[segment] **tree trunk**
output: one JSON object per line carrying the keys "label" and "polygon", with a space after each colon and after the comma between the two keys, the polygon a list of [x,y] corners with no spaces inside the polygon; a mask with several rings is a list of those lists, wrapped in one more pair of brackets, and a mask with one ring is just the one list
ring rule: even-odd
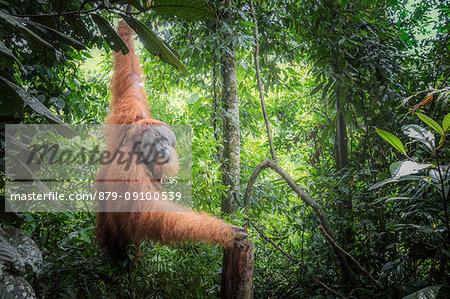
{"label": "tree trunk", "polygon": [[[223,184],[229,187],[227,195],[222,197],[222,203],[221,207],[223,212],[227,214],[231,214],[236,211],[239,198],[240,174],[240,135],[239,112],[239,105],[237,87],[235,50],[231,42],[231,37],[228,32],[224,32],[224,37],[227,42],[226,47],[229,49],[223,49],[220,57],[222,84],[222,104],[224,112],[223,125],[223,133],[224,137],[223,146],[223,157],[224,167]],[[231,7],[231,0],[225,0],[223,3],[224,7]],[[223,15],[225,20],[230,19],[229,12]]]}
{"label": "tree trunk", "polygon": [[[348,139],[342,104],[341,99],[341,94],[337,91],[336,106],[337,115],[336,136],[336,142],[337,146],[336,155],[336,165],[338,171],[344,168],[349,164],[348,145],[347,141]],[[341,203],[338,208],[339,208],[339,214],[344,217],[347,217],[347,223],[352,223],[351,213],[352,209],[352,200],[350,191],[347,194],[343,192],[339,192],[339,195],[342,199]],[[354,234],[352,228],[348,227],[344,232],[341,242],[344,246],[354,242]],[[348,186],[350,190],[350,180],[345,180],[344,184],[348,183]]]}
{"label": "tree trunk", "polygon": [[[223,196],[221,206],[223,214],[231,214],[235,212],[239,203],[240,185],[240,135],[239,112],[239,105],[237,87],[235,50],[231,42],[232,37],[229,31],[223,31],[223,37],[226,41],[226,48],[222,50],[220,59],[222,86],[223,128],[223,134],[224,138],[223,145],[223,184],[229,187],[226,196]],[[248,240],[243,248],[239,247],[224,250],[221,294],[222,298],[253,298],[253,244]],[[224,8],[231,8],[231,0],[226,0],[221,3]],[[229,9],[222,16],[225,22],[231,19]]]}
{"label": "tree trunk", "polygon": [[224,253],[222,269],[222,285],[221,289],[222,291],[221,298],[253,298],[253,280],[254,246],[252,242],[248,241],[243,249],[236,247],[234,248],[225,250]]}

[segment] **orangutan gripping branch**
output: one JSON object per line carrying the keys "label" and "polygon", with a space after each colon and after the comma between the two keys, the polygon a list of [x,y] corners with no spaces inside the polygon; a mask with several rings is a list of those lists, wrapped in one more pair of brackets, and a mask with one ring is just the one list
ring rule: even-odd
{"label": "orangutan gripping branch", "polygon": [[[107,125],[117,124],[122,126],[106,126],[105,131],[106,151],[132,153],[131,163],[122,163],[119,155],[111,162],[101,166],[97,175],[96,193],[113,192],[120,194],[127,192],[150,192],[154,195],[160,191],[162,179],[178,173],[178,158],[175,149],[176,137],[167,124],[151,118],[143,86],[141,66],[134,50],[133,31],[124,20],[118,24],[118,33],[130,50],[128,54],[116,53],[114,59],[114,74],[111,84],[112,99],[110,113],[106,120]],[[170,201],[153,201],[149,202],[133,201],[106,201],[100,201],[101,211],[114,210],[113,212],[98,212],[95,234],[100,244],[112,257],[121,258],[125,256],[127,245],[131,243],[139,244],[148,239],[158,241],[164,244],[188,240],[203,241],[212,244],[220,244],[228,248],[240,244],[247,236],[240,227],[230,225],[205,213],[196,212]],[[113,205],[126,205],[126,212],[115,212],[116,209],[107,209]],[[141,212],[142,205],[146,205],[147,212]]]}

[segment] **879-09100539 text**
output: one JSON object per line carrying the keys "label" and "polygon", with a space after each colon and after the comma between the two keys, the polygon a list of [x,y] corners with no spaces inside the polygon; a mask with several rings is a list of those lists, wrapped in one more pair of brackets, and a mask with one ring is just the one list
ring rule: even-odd
{"label": "879-09100539 text", "polygon": [[57,192],[39,193],[34,192],[28,193],[14,193],[10,194],[10,200],[15,201],[68,201],[66,200],[75,201],[113,200],[121,199],[130,200],[159,200],[180,201],[182,197],[181,192],[161,192],[157,193],[147,192],[125,192],[122,194],[115,192],[105,192],[107,191],[100,192],[96,191],[92,193],[65,194]]}

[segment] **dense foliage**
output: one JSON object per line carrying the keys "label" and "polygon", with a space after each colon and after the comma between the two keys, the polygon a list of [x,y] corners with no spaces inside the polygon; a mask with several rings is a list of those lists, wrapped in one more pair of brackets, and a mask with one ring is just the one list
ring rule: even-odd
{"label": "dense foliage", "polygon": [[[142,30],[138,51],[147,81],[145,86],[153,116],[168,123],[190,125],[192,129],[193,189],[194,208],[220,217],[220,201],[227,188],[222,183],[222,115],[219,58],[226,44],[223,32],[231,33],[236,54],[241,133],[241,206],[231,222],[246,226],[248,217],[260,231],[248,226],[251,239],[255,244],[254,290],[256,298],[335,298],[334,294],[316,282],[316,278],[346,297],[401,298],[419,291],[409,298],[445,298],[450,292],[450,268],[449,191],[450,149],[449,145],[450,1],[379,0],[255,1],[256,25],[252,20],[248,1],[233,2],[231,22],[220,18],[221,6],[213,0],[207,5],[201,1],[143,1],[0,1],[0,89],[6,100],[0,102],[2,123],[102,123],[107,115],[113,50],[120,50],[120,42],[111,30],[126,11],[124,3],[134,5],[133,16]],[[149,242],[140,248],[145,255],[132,272],[127,269],[127,260],[122,264],[107,260],[98,248],[94,237],[95,213],[22,213],[16,218],[2,217],[4,225],[17,225],[37,242],[44,256],[44,264],[38,276],[31,272],[26,277],[41,298],[94,297],[162,297],[220,297],[221,248],[197,243],[163,246]],[[248,215],[243,206],[243,193],[255,167],[270,156],[265,125],[261,110],[253,60],[255,25],[259,29],[261,73],[267,108],[279,165],[323,207],[340,244],[375,280],[352,264],[358,284],[353,286],[346,278],[330,243],[319,231],[319,218],[276,173],[268,169],[261,173],[251,194]],[[190,2],[192,10],[179,8]],[[430,297],[419,297],[427,291]],[[138,250],[131,246],[130,254]]]}

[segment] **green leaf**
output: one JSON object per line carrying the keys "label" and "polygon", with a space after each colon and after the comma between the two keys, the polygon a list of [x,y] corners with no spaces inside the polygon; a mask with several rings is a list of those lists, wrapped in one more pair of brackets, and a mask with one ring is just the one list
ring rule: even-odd
{"label": "green leaf", "polygon": [[81,50],[86,49],[85,45],[71,37],[65,34],[50,27],[37,23],[31,21],[27,21],[27,23],[36,27],[38,27],[42,30],[50,32],[51,34],[59,40],[69,45],[78,50]]}
{"label": "green leaf", "polygon": [[44,116],[49,122],[55,124],[59,125],[54,127],[64,136],[68,138],[72,138],[75,134],[71,128],[65,124],[55,115],[47,108],[35,98],[18,86],[6,79],[0,76],[0,84],[5,86],[0,86],[2,90],[8,89],[12,93],[8,93],[16,98],[20,99],[33,109],[36,112]]}
{"label": "green leaf", "polygon": [[388,262],[384,265],[383,266],[382,271],[386,271],[392,269],[396,264],[397,263],[393,261],[389,261],[391,262]]}
{"label": "green leaf", "polygon": [[91,16],[94,21],[98,26],[102,34],[104,39],[111,48],[112,49],[116,52],[120,51],[125,55],[130,51],[124,42],[117,33],[115,29],[109,24],[109,22],[99,15],[95,14],[91,14]]}
{"label": "green leaf", "polygon": [[322,83],[321,83],[315,87],[310,93],[311,96],[315,94],[322,88],[324,84]]}
{"label": "green leaf", "polygon": [[32,217],[34,216],[28,213],[25,213],[25,217],[27,222],[30,223],[34,223],[36,221],[34,217]]}
{"label": "green leaf", "polygon": [[187,103],[192,104],[196,102],[198,102],[196,101],[200,98],[200,94],[198,93],[194,93],[187,99]]}
{"label": "green leaf", "polygon": [[209,19],[213,19],[215,15],[213,9],[209,6],[207,1],[203,0],[154,0],[148,8],[149,8],[154,12],[161,15],[183,19],[184,21],[188,21]]}
{"label": "green leaf", "polygon": [[23,66],[20,62],[10,51],[2,41],[0,39],[0,55],[2,55],[8,57],[9,60],[17,62],[17,63],[22,71],[22,72],[26,73],[26,71]]}
{"label": "green leaf", "polygon": [[[16,61],[17,61],[17,59],[10,51],[2,41],[0,39],[0,55],[2,59],[3,66],[9,66]],[[6,57],[6,61],[5,59]]]}
{"label": "green leaf", "polygon": [[423,164],[408,160],[407,160],[395,162],[390,166],[390,170],[393,177],[400,177],[404,176],[418,173],[419,171],[430,167],[433,164]]}
{"label": "green leaf", "polygon": [[403,297],[403,299],[433,299],[437,298],[439,291],[442,286],[443,285],[434,285],[436,286],[432,286],[424,288],[414,293],[407,296]]}
{"label": "green leaf", "polygon": [[406,125],[402,127],[402,129],[407,136],[412,138],[424,144],[425,144],[432,152],[435,146],[435,139],[434,134],[424,128],[414,124],[409,124],[411,125]]}
{"label": "green leaf", "polygon": [[375,127],[376,132],[384,139],[403,154],[405,154],[404,146],[403,145],[401,141],[394,135],[386,131],[376,128]]}
{"label": "green leaf", "polygon": [[37,42],[45,46],[53,49],[52,45],[47,42],[32,31],[22,24],[22,22],[26,22],[29,21],[18,17],[17,17],[9,15],[0,10],[0,21],[4,21],[2,22],[10,25],[16,29],[21,33],[31,38]]}
{"label": "green leaf", "polygon": [[[440,170],[439,172],[437,168],[435,168],[430,170],[429,172],[429,176],[434,183],[440,184],[441,178],[441,177],[445,179],[447,176],[450,167],[450,163],[449,165],[441,165]],[[439,173],[440,171],[440,175]]]}
{"label": "green leaf", "polygon": [[256,25],[256,24],[250,21],[242,21],[242,24],[249,27],[255,27]]}
{"label": "green leaf", "polygon": [[329,80],[328,83],[327,83],[322,91],[322,99],[326,99],[325,98],[328,93],[329,89],[333,83],[333,81],[331,80]]}
{"label": "green leaf", "polygon": [[418,176],[412,175],[408,175],[406,176],[399,176],[381,181],[376,183],[369,188],[368,190],[373,190],[382,186],[389,183],[394,183],[406,181],[426,181],[427,176]]}
{"label": "green leaf", "polygon": [[447,132],[450,128],[450,113],[446,115],[444,119],[442,125],[444,133],[445,132]]}
{"label": "green leaf", "polygon": [[63,20],[68,28],[73,31],[73,32],[72,36],[76,37],[81,43],[85,44],[89,43],[91,38],[89,33],[83,20],[80,16],[76,15],[63,15]]}
{"label": "green leaf", "polygon": [[442,136],[444,135],[444,132],[442,128],[439,124],[429,117],[425,115],[420,113],[416,113],[417,116],[425,123],[434,129]]}
{"label": "green leaf", "polygon": [[80,230],[80,235],[83,241],[84,241],[90,244],[91,242],[90,238],[88,236],[84,230],[82,230],[81,232]]}
{"label": "green leaf", "polygon": [[80,11],[83,9],[86,4],[92,2],[96,2],[96,0],[83,0],[81,3],[81,4],[79,8]]}
{"label": "green leaf", "polygon": [[63,212],[61,213],[65,215],[69,218],[75,220],[76,219],[74,215],[70,212]]}
{"label": "green leaf", "polygon": [[156,34],[145,25],[133,18],[128,16],[122,15],[123,19],[129,24],[139,37],[143,44],[146,49],[155,56],[159,56],[163,61],[170,64],[176,68],[180,71],[185,74],[190,74],[184,65],[180,60],[178,53],[173,49],[164,41],[159,38]]}

